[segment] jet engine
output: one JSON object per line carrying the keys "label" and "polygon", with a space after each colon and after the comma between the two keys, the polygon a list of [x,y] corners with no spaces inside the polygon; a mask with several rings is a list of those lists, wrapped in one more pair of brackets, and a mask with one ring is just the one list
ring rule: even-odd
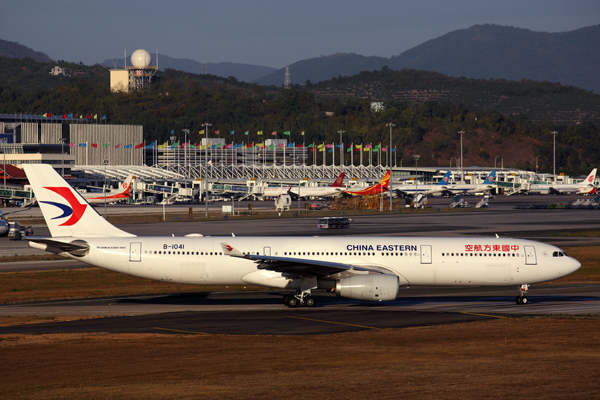
{"label": "jet engine", "polygon": [[335,291],[337,296],[350,298],[359,300],[380,301],[389,301],[394,300],[398,297],[399,289],[399,280],[398,276],[387,274],[371,274],[367,275],[360,275],[354,276],[337,281]]}

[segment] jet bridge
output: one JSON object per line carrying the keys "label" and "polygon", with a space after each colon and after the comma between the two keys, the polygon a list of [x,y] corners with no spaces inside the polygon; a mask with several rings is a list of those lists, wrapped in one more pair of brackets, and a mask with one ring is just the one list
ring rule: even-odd
{"label": "jet bridge", "polygon": [[21,206],[27,206],[31,205],[35,203],[35,198],[33,193],[29,187],[27,186],[23,188],[18,187],[4,186],[0,186],[0,199],[9,200],[13,200],[18,202],[22,202]]}

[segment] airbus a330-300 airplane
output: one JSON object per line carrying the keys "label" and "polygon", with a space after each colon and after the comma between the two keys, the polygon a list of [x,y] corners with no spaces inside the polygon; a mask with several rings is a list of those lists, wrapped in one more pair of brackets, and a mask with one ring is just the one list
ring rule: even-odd
{"label": "airbus a330-300 airplane", "polygon": [[527,240],[479,237],[454,238],[392,237],[234,237],[206,237],[196,234],[179,237],[139,237],[118,229],[103,218],[47,164],[25,164],[24,168],[38,201],[52,237],[27,237],[32,247],[76,259],[91,265],[143,278],[186,284],[213,285],[256,285],[285,289],[296,289],[296,293],[284,296],[284,303],[290,307],[315,305],[316,301],[310,291],[317,289],[331,289],[339,296],[361,300],[383,301],[397,299],[400,285],[475,286],[517,286],[521,293],[515,298],[518,304],[527,304],[526,292],[530,284],[554,280],[575,272],[581,264],[555,246]]}

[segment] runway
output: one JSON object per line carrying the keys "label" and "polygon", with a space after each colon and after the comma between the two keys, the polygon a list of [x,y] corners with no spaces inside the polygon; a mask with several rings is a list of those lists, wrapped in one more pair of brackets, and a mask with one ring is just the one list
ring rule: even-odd
{"label": "runway", "polygon": [[5,305],[0,306],[0,316],[76,316],[105,317],[64,322],[6,327],[0,328],[0,334],[101,332],[122,333],[205,334],[268,335],[308,335],[444,324],[499,318],[511,318],[552,315],[600,315],[600,285],[540,285],[532,288],[529,294],[530,304],[523,306],[515,305],[516,287],[495,287],[413,288],[403,289],[397,301],[382,303],[362,302],[340,298],[328,293],[316,292],[319,307],[288,309],[281,303],[281,291],[200,293],[172,295],[135,296]]}

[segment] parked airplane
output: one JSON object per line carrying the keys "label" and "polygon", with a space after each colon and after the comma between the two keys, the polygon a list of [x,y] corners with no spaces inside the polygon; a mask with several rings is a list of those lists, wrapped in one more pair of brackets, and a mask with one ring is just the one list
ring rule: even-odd
{"label": "parked airplane", "polygon": [[447,171],[440,181],[436,184],[418,184],[402,185],[394,186],[393,190],[394,190],[399,197],[405,197],[420,194],[428,195],[431,194],[435,195],[443,192],[447,186],[450,178],[451,171]]}
{"label": "parked airplane", "polygon": [[378,195],[388,191],[389,182],[390,178],[390,169],[386,173],[377,184],[366,188],[348,189],[343,190],[343,193],[355,196],[359,196]]}
{"label": "parked airplane", "polygon": [[345,176],[345,172],[342,172],[330,186],[318,186],[314,187],[310,186],[304,186],[300,187],[296,186],[270,187],[264,188],[262,196],[265,197],[277,197],[280,195],[284,195],[289,194],[295,201],[298,197],[298,193],[300,193],[300,197],[304,198],[311,197],[329,197],[341,193],[343,181]]}
{"label": "parked airplane", "polygon": [[16,213],[30,209],[30,207],[26,207],[28,208],[22,208],[17,210],[6,212],[4,212],[0,211],[0,235],[2,236],[8,234],[10,228],[9,227],[9,223],[6,219],[5,216],[13,213]]}
{"label": "parked airplane", "polygon": [[560,184],[556,183],[548,184],[531,184],[525,192],[532,193],[536,193],[547,194],[551,193],[558,194],[566,193],[589,194],[595,193],[595,187],[594,183],[597,171],[597,168],[594,168],[583,182],[575,184]]}
{"label": "parked airplane", "polygon": [[130,174],[125,181],[121,185],[119,189],[109,191],[105,193],[85,193],[81,195],[88,203],[93,204],[107,203],[111,203],[126,199],[131,197],[130,190],[132,181],[136,177]]}
{"label": "parked airplane", "polygon": [[460,194],[473,194],[477,193],[488,192],[497,188],[497,185],[493,184],[496,177],[496,171],[494,170],[487,177],[482,184],[452,184],[446,185],[445,190],[440,193],[441,194],[453,195]]}
{"label": "parked airplane", "polygon": [[103,218],[69,185],[48,164],[25,164],[24,168],[50,231],[51,237],[28,237],[31,247],[62,255],[99,267],[143,278],[186,284],[217,285],[256,285],[285,289],[297,289],[296,294],[283,296],[286,306],[315,306],[316,300],[311,294],[314,289],[333,289],[338,296],[361,300],[383,301],[397,299],[400,285],[475,286],[494,286],[517,285],[520,292],[516,299],[517,304],[527,304],[526,293],[530,284],[554,280],[575,272],[581,264],[555,246],[527,240],[482,237],[454,238],[329,236],[323,237],[210,237],[194,234],[181,237],[138,237],[115,227]]}

